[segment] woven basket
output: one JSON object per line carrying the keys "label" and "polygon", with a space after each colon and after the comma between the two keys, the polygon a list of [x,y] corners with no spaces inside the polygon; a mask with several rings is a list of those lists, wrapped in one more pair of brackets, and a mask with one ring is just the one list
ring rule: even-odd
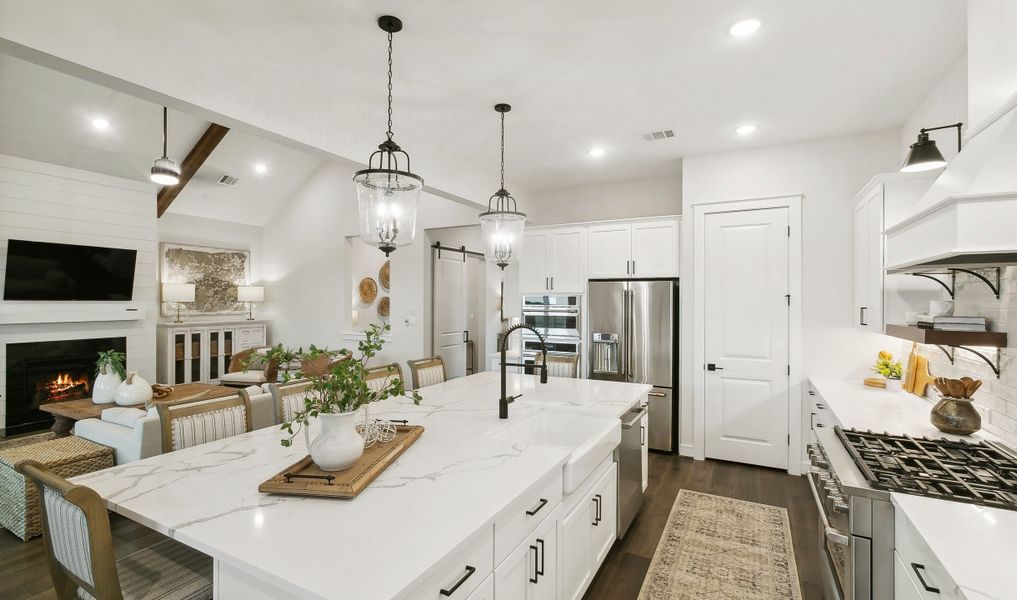
{"label": "woven basket", "polygon": [[69,436],[0,451],[0,524],[25,541],[42,533],[37,490],[28,479],[16,471],[17,465],[28,460],[34,460],[44,465],[56,475],[67,478],[114,466],[114,454],[112,449],[75,436]]}

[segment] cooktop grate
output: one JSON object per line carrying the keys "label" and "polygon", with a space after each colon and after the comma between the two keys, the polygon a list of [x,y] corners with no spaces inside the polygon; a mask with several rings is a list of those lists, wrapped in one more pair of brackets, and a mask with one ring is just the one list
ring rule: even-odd
{"label": "cooktop grate", "polygon": [[942,439],[917,438],[906,435],[895,435],[835,427],[835,431],[870,485],[879,490],[905,493],[1017,511],[1017,457],[998,445],[986,442],[972,443]]}

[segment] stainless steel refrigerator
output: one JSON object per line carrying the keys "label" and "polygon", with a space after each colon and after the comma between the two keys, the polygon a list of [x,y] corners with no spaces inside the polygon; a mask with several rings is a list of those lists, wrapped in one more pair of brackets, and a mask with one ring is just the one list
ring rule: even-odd
{"label": "stainless steel refrigerator", "polygon": [[589,378],[651,384],[653,388],[649,395],[649,421],[648,444],[651,449],[674,452],[678,444],[678,414],[674,394],[677,387],[677,321],[678,279],[657,279],[653,280],[591,280],[589,284],[589,341]]}

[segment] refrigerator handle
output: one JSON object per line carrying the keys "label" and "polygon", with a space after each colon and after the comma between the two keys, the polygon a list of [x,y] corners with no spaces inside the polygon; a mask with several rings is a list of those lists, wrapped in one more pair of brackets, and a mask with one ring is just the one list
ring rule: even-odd
{"label": "refrigerator handle", "polygon": [[633,377],[632,370],[632,355],[634,346],[633,342],[634,332],[634,291],[630,290],[626,290],[626,294],[628,299],[628,313],[626,319],[626,327],[627,331],[626,340],[626,367],[625,374],[626,380],[631,381]]}
{"label": "refrigerator handle", "polygon": [[623,379],[627,379],[629,355],[628,341],[630,336],[628,316],[629,310],[629,301],[628,290],[623,289],[622,339],[621,348],[620,374]]}

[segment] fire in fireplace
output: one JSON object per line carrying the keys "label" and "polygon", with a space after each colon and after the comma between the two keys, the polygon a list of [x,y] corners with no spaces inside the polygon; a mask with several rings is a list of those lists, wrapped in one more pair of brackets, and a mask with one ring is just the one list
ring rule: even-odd
{"label": "fire in fireplace", "polygon": [[7,344],[6,373],[6,411],[4,435],[45,429],[52,424],[52,416],[40,410],[39,406],[50,403],[90,398],[95,376],[95,363],[98,352],[113,349],[126,353],[126,337],[73,340],[63,340]]}

